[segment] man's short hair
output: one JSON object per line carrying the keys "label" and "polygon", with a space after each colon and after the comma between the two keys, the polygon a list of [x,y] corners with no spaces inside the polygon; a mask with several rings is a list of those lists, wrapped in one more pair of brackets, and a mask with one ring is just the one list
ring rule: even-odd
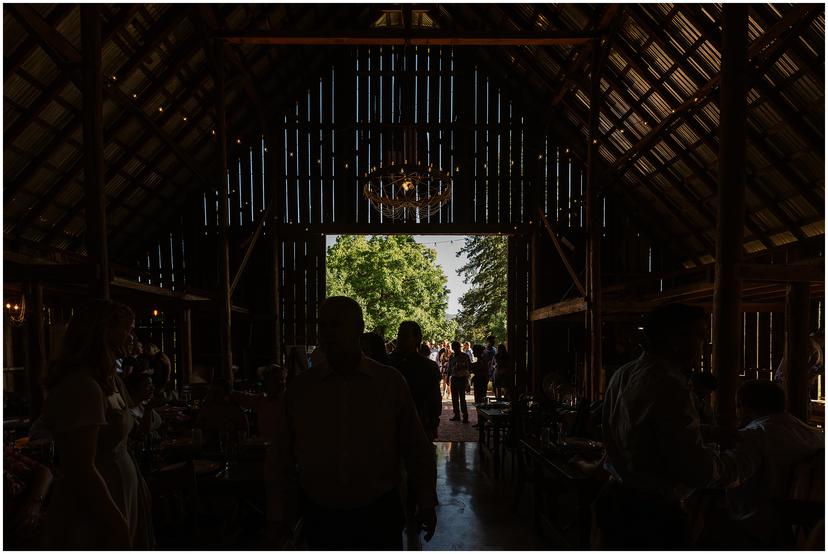
{"label": "man's short hair", "polygon": [[494,335],[489,335],[486,339],[487,343],[494,344],[496,340]]}
{"label": "man's short hair", "polygon": [[785,412],[786,403],[785,392],[782,387],[772,381],[766,380],[750,380],[742,384],[737,391],[737,398],[740,404],[755,414],[761,416]]}
{"label": "man's short hair", "polygon": [[418,343],[422,342],[422,330],[420,326],[417,322],[409,320],[400,322],[398,329],[398,335],[407,333],[411,334],[416,338]]}
{"label": "man's short hair", "polygon": [[647,315],[644,331],[649,344],[658,344],[673,336],[689,335],[695,322],[705,319],[705,311],[700,307],[674,303],[656,307]]}

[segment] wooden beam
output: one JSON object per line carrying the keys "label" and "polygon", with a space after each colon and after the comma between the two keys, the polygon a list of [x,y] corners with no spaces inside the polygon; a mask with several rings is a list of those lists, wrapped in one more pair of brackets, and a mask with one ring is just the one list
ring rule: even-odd
{"label": "wooden beam", "polygon": [[725,429],[735,428],[736,422],[735,396],[741,364],[743,319],[740,305],[742,290],[738,269],[741,259],[745,211],[745,190],[747,62],[747,32],[748,18],[746,5],[725,4],[723,8],[722,29],[722,52],[720,101],[719,178],[713,325],[713,353],[712,364],[719,381],[716,399],[719,424]]}
{"label": "wooden beam", "polygon": [[263,228],[266,222],[269,222],[272,209],[274,203],[272,198],[265,211],[260,214],[255,230],[245,251],[242,259],[230,285],[229,294],[232,295],[235,290],[248,263],[251,255],[256,245],[258,240],[262,233]]}
{"label": "wooden beam", "polygon": [[489,235],[526,235],[531,234],[533,226],[529,224],[490,224],[480,223],[466,224],[444,223],[418,223],[386,221],[380,223],[344,223],[296,224],[282,223],[275,229],[281,238],[294,238],[317,234],[377,234],[400,235],[466,235],[470,234]]}
{"label": "wooden beam", "polygon": [[100,19],[98,7],[92,4],[83,4],[81,8],[81,39],[83,55],[82,80],[83,130],[85,169],[84,185],[86,202],[86,244],[91,263],[95,268],[95,274],[90,283],[90,292],[92,297],[109,298],[109,268],[104,190],[104,169],[102,92]]}
{"label": "wooden beam", "polygon": [[[700,107],[703,101],[718,88],[722,75],[718,73],[700,87],[666,117],[654,127],[628,151],[608,168],[610,173],[621,172],[625,170],[631,161],[641,152],[645,151],[660,138],[663,133],[671,130],[673,126],[689,116]],[[750,60],[762,53],[781,33],[787,30],[802,16],[801,12],[797,13],[795,7],[779,22],[750,44],[747,50],[747,55]]]}
{"label": "wooden beam", "polygon": [[587,302],[585,298],[582,297],[573,299],[567,300],[532,310],[530,314],[530,321],[539,321],[556,317],[577,313],[581,313],[587,311]]}
{"label": "wooden beam", "polygon": [[556,232],[551,223],[543,212],[542,208],[539,203],[537,206],[540,219],[553,243],[564,266],[581,295],[586,295],[586,290],[577,273],[572,265],[563,249],[561,241],[557,236]]}
{"label": "wooden beam", "polygon": [[177,325],[179,353],[178,366],[182,384],[189,384],[192,377],[192,309],[188,307],[180,310],[177,319]]}
{"label": "wooden beam", "polygon": [[787,411],[806,423],[808,419],[809,397],[809,369],[808,365],[809,347],[809,313],[810,295],[807,283],[793,283],[788,285],[786,300],[785,320],[784,381],[787,398]]}
{"label": "wooden beam", "polygon": [[27,313],[26,368],[30,406],[29,407],[29,415],[33,421],[38,418],[41,412],[43,397],[42,384],[46,369],[47,363],[45,344],[43,288],[39,282],[31,281],[26,286],[29,302]]}
{"label": "wooden beam", "polygon": [[232,384],[233,378],[232,370],[233,354],[232,350],[231,313],[232,306],[229,271],[229,241],[228,232],[229,222],[228,205],[227,150],[226,103],[224,55],[225,44],[217,39],[214,43],[214,64],[213,69],[216,88],[215,100],[218,167],[216,182],[219,193],[219,237],[218,254],[219,258],[218,277],[218,311],[220,346],[220,376]]}
{"label": "wooden beam", "polygon": [[255,31],[240,33],[219,33],[217,37],[230,44],[289,45],[318,45],[339,46],[370,45],[429,46],[504,46],[508,45],[527,46],[554,46],[583,44],[601,34],[591,31],[490,31],[466,32],[419,29],[410,33],[399,30],[388,30],[376,29],[369,32],[339,32],[308,34],[307,32],[285,31]]}
{"label": "wooden beam", "polygon": [[779,283],[794,282],[825,282],[825,269],[824,265],[784,265],[762,264],[740,264],[738,268],[738,272],[741,279],[747,281],[771,281]]}
{"label": "wooden beam", "polygon": [[601,203],[598,180],[599,140],[599,120],[602,100],[601,89],[601,77],[605,58],[599,39],[595,39],[592,50],[589,123],[587,142],[587,162],[585,215],[587,236],[586,269],[586,296],[588,305],[587,314],[588,357],[586,367],[586,397],[593,401],[603,396],[602,331],[601,253],[602,230]]}

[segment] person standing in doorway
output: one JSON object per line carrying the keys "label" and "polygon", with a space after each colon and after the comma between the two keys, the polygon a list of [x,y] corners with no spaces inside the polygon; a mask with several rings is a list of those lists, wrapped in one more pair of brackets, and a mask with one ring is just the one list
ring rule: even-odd
{"label": "person standing in doorway", "polygon": [[460,342],[456,341],[452,343],[453,354],[449,362],[449,369],[448,373],[450,377],[452,401],[454,415],[450,421],[458,421],[462,411],[462,419],[463,423],[468,423],[468,412],[465,395],[469,383],[470,369],[471,363],[468,356],[462,352],[462,347]]}

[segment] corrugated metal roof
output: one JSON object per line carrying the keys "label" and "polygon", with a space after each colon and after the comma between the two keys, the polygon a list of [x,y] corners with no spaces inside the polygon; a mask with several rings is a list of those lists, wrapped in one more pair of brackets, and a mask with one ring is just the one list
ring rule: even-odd
{"label": "corrugated metal roof", "polygon": [[[719,72],[721,4],[627,4],[601,82],[605,106],[599,119],[601,157],[609,166],[644,139],[656,139],[616,178],[649,202],[646,209],[695,250],[684,254],[697,258],[709,254],[700,237],[712,244],[717,175],[719,113],[716,88],[686,115],[682,114],[662,132],[654,130]],[[164,225],[152,217],[154,206],[194,180],[190,169],[171,153],[170,140],[199,165],[211,163],[213,149],[209,134],[214,128],[210,73],[190,7],[168,4],[149,4],[138,6],[108,5],[109,21],[129,12],[131,18],[118,29],[124,41],[104,40],[102,58],[109,85],[134,98],[144,115],[138,119],[107,97],[104,106],[105,126],[121,121],[106,132],[125,146],[107,143],[105,155],[108,168],[121,159],[106,186],[112,208],[110,223],[138,230],[147,224]],[[824,198],[824,11],[817,13],[785,52],[781,53],[749,91],[748,222],[769,233],[774,244],[796,239],[788,225],[802,226],[802,234],[822,232],[823,206],[814,202]],[[80,92],[42,47],[36,46],[4,80],[4,131],[15,129],[15,136],[6,137],[3,175],[6,181],[4,228],[6,234],[18,227],[30,207],[37,205],[35,221],[22,225],[21,236],[38,241],[51,235],[52,245],[68,244],[64,235],[82,235],[82,216],[66,217],[66,210],[81,203],[83,171],[78,148],[82,145]],[[567,78],[567,91],[558,108],[578,135],[569,140],[585,143],[590,58],[585,46],[536,47],[491,48],[507,74],[520,75],[542,108]],[[432,18],[446,28],[453,24],[465,28],[591,30],[601,20],[607,5],[568,4],[448,5],[433,6]],[[320,29],[336,10],[314,5],[238,5],[209,7],[223,17],[227,29]],[[245,45],[240,48],[265,102],[277,95],[287,80],[301,77],[284,74],[260,53],[267,47]],[[795,5],[751,6],[748,36],[757,41]],[[231,128],[255,109],[242,91],[240,79],[228,82],[228,103],[242,108],[227,114]],[[30,38],[9,9],[4,9],[4,50],[7,56]],[[80,10],[73,6],[54,28],[80,51]],[[372,20],[368,6],[337,6],[341,15],[332,24],[355,20],[360,13],[368,26]],[[286,56],[309,55],[314,47],[271,49],[277,64],[285,62]],[[45,235],[31,226],[61,220],[66,227]],[[40,16],[59,15],[54,5],[33,5]],[[145,53],[136,70],[126,72],[137,49]],[[148,44],[164,20],[170,22],[161,39]],[[167,137],[148,131],[147,120],[157,123]],[[39,122],[20,111],[35,106]],[[787,111],[812,124],[792,123]],[[40,195],[53,193],[53,203],[42,204]],[[574,58],[576,69],[572,75],[564,74]],[[52,101],[44,100],[51,89],[58,91]],[[127,215],[130,208],[141,210],[137,218]],[[750,248],[764,248],[758,236]],[[822,60],[816,71],[807,60]],[[773,209],[766,204],[768,197],[778,203]],[[23,70],[39,87],[21,77]]]}

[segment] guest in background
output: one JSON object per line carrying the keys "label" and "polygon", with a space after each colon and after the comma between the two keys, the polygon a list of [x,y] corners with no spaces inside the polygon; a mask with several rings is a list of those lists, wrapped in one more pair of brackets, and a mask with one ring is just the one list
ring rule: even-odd
{"label": "guest in background", "polygon": [[503,397],[507,400],[511,400],[514,383],[514,364],[513,360],[504,344],[498,345],[494,361],[494,375],[493,386],[497,400]]}
{"label": "guest in background", "polygon": [[615,372],[608,386],[603,407],[603,441],[607,450],[607,469],[614,477],[602,491],[596,503],[596,518],[606,549],[680,549],[689,547],[689,527],[680,503],[695,489],[705,487],[720,477],[721,463],[715,451],[704,446],[700,432],[699,417],[689,390],[689,373],[701,358],[702,346],[708,335],[705,313],[702,309],[678,304],[669,304],[657,308],[648,315],[645,325],[645,351],[638,359],[623,366]]}
{"label": "guest in background", "polygon": [[474,345],[473,350],[476,361],[473,362],[471,369],[473,376],[473,380],[474,398],[475,404],[484,404],[485,402],[489,379],[489,372],[487,364],[483,356],[485,351],[483,345]]}
{"label": "guest in background", "polygon": [[486,338],[486,343],[482,356],[482,362],[488,370],[489,379],[493,384],[494,377],[496,349],[495,344],[496,339],[492,334]]}
{"label": "guest in background", "polygon": [[365,356],[360,349],[360,338],[364,330],[361,307],[352,299],[340,296],[327,298],[319,309],[319,330],[320,346],[326,354],[326,361],[297,376],[287,389],[285,397],[285,415],[279,432],[274,465],[266,473],[268,488],[268,542],[276,546],[289,531],[296,484],[300,490],[305,533],[310,550],[402,550],[403,515],[399,493],[401,461],[414,482],[418,524],[426,529],[426,540],[430,540],[436,527],[436,467],[433,449],[418,419],[416,408],[405,380],[400,373]]}
{"label": "guest in background", "polygon": [[370,358],[384,365],[388,365],[388,356],[385,343],[382,337],[375,332],[369,332],[362,335],[360,339],[361,348],[363,353]]}
{"label": "guest in background", "polygon": [[[430,440],[436,440],[442,406],[440,391],[440,375],[436,363],[419,353],[416,348],[422,341],[421,327],[415,321],[402,321],[399,326],[395,350],[389,357],[389,364],[397,369],[404,377],[408,385],[422,426]],[[407,544],[409,550],[421,550],[418,527],[415,516],[416,484],[408,478],[405,488],[406,526]]]}
{"label": "guest in background", "polygon": [[36,539],[41,529],[41,519],[44,514],[44,503],[53,480],[52,472],[45,466],[25,456],[13,448],[4,445],[3,474],[3,519],[4,523],[3,542],[4,550],[31,550],[37,547]]}
{"label": "guest in background", "polygon": [[462,419],[463,423],[468,423],[468,410],[465,395],[469,380],[471,363],[468,356],[462,352],[460,343],[456,341],[451,344],[453,350],[453,354],[449,361],[449,366],[448,375],[450,376],[452,403],[454,415],[450,421],[458,421],[462,411]]}
{"label": "guest in background", "polygon": [[142,440],[148,440],[153,443],[161,441],[160,432],[164,422],[162,418],[154,408],[159,402],[153,402],[155,395],[155,388],[151,376],[145,373],[131,373],[124,382],[132,404],[129,411],[138,424],[134,429]]}
{"label": "guest in background", "polygon": [[772,381],[754,380],[743,383],[736,392],[737,413],[741,426],[735,448],[722,453],[723,464],[728,470],[723,478],[724,484],[731,482],[737,485],[727,489],[727,499],[732,533],[721,533],[731,538],[732,542],[719,546],[730,549],[787,549],[793,545],[785,544],[784,519],[774,501],[788,498],[791,488],[791,477],[797,464],[824,450],[824,435],[820,430],[812,427],[785,411],[785,391]]}
{"label": "guest in background", "polygon": [[452,352],[449,342],[444,340],[441,347],[438,352],[437,359],[438,366],[441,374],[441,395],[443,399],[450,394],[449,362],[451,358]]}
{"label": "guest in background", "polygon": [[[419,354],[428,359],[430,359],[430,356],[431,350],[427,343],[426,342],[422,342],[419,349]],[[439,367],[438,369],[438,378],[439,376]],[[436,366],[436,361],[435,363],[435,368]]]}
{"label": "guest in background", "polygon": [[204,431],[204,442],[209,447],[215,448],[219,445],[221,432],[227,432],[245,435],[248,431],[248,423],[240,406],[232,397],[230,384],[225,380],[218,379],[212,384],[205,398],[196,420],[195,426]]}
{"label": "guest in background", "polygon": [[44,423],[51,431],[61,465],[55,480],[55,488],[44,527],[44,547],[49,550],[62,549],[96,550],[149,549],[153,544],[147,489],[127,449],[127,438],[134,422],[125,399],[126,393],[115,372],[115,359],[124,354],[134,323],[134,314],[127,306],[107,300],[95,300],[81,307],[74,313],[67,329],[60,354],[49,369],[45,384],[48,394],[44,406]]}
{"label": "guest in background", "polygon": [[262,378],[265,391],[261,394],[248,393],[236,391],[232,392],[232,398],[242,406],[256,410],[258,426],[258,433],[261,438],[268,440],[272,444],[275,440],[278,421],[283,407],[283,398],[286,381],[286,370],[277,365],[273,364],[262,373]]}

